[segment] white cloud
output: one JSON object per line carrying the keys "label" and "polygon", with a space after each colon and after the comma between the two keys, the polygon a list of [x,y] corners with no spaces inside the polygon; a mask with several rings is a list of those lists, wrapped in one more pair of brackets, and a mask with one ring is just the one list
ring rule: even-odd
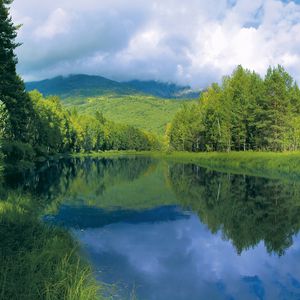
{"label": "white cloud", "polygon": [[18,38],[25,44],[18,50],[19,60],[19,72],[27,79],[38,79],[62,74],[75,73],[97,74],[121,80],[127,80],[137,78],[173,81],[198,87],[204,87],[212,81],[218,81],[222,76],[231,72],[236,65],[241,64],[248,68],[253,69],[263,74],[269,65],[283,64],[300,82],[300,3],[275,0],[240,0],[236,1],[216,0],[188,0],[184,1],[176,0],[142,0],[101,0],[78,0],[74,1],[64,0],[44,0],[42,6],[38,0],[15,0],[12,12],[16,22],[25,23]]}
{"label": "white cloud", "polygon": [[63,9],[59,8],[56,9],[56,10],[52,12],[45,22],[40,26],[35,29],[34,33],[37,38],[42,39],[47,38],[51,39],[60,34],[66,34],[69,32],[72,19]]}

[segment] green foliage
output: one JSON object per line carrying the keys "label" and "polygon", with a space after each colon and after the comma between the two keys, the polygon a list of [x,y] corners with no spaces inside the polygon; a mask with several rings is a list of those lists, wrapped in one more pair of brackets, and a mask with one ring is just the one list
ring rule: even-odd
{"label": "green foliage", "polygon": [[0,2],[0,82],[0,98],[1,104],[6,112],[6,117],[7,119],[6,126],[1,128],[5,139],[18,140],[22,142],[30,142],[30,134],[29,129],[31,128],[32,110],[31,102],[25,90],[25,86],[21,79],[17,75],[16,70],[17,58],[14,52],[14,50],[20,45],[14,41],[17,35],[17,30],[19,27],[14,25],[10,16],[8,5],[13,1],[1,1]]}
{"label": "green foliage", "polygon": [[102,113],[96,111],[91,115],[84,115],[78,114],[77,110],[68,111],[63,107],[59,98],[55,96],[50,96],[45,98],[37,91],[33,91],[29,93],[32,104],[34,117],[32,121],[31,139],[31,143],[25,143],[17,141],[6,140],[3,146],[3,151],[6,156],[6,162],[11,164],[16,161],[32,161],[37,157],[43,157],[59,153],[84,152],[114,150],[135,150],[139,151],[143,150],[160,149],[160,144],[157,138],[153,134],[141,131],[141,130],[129,125],[124,125],[107,120]]}
{"label": "green foliage", "polygon": [[138,150],[136,151],[156,149],[159,148],[159,143],[156,137],[149,133],[146,133],[132,126],[119,124],[106,120],[102,113],[96,111],[95,115],[78,115],[77,111],[74,109],[70,115],[71,124],[75,131],[75,151],[79,152],[81,151],[86,152],[112,150]]}
{"label": "green foliage", "polygon": [[168,99],[162,99],[150,96],[142,95],[117,96],[112,94],[108,94],[104,96],[91,98],[70,98],[62,100],[65,107],[71,110],[75,108],[79,114],[89,115],[93,115],[95,111],[101,111],[108,119],[121,124],[129,125],[162,137],[165,132],[166,126],[173,118],[185,101],[172,100]]}
{"label": "green foliage", "polygon": [[[264,79],[255,73],[238,66],[231,76],[224,78],[221,86],[214,84],[203,93],[198,105],[189,110],[185,108],[176,115],[173,121],[169,132],[170,140],[170,146],[176,150],[199,151],[263,150],[274,151],[299,150],[298,138],[300,94],[298,86],[287,72],[281,66],[269,69]],[[190,141],[184,143],[181,141]]]}
{"label": "green foliage", "polygon": [[27,143],[24,143],[17,141],[13,142],[4,142],[2,145],[2,150],[6,158],[6,163],[10,163],[12,164],[17,162],[18,161],[31,161],[35,158],[35,153],[31,145]]}
{"label": "green foliage", "polygon": [[199,111],[199,106],[195,104],[191,105],[185,105],[181,111],[177,113],[173,121],[172,126],[169,130],[169,133],[168,133],[171,145],[176,149],[181,150],[190,149],[196,151],[201,148],[200,141],[193,143],[198,137],[204,129],[202,125],[201,118],[198,117]]}
{"label": "green foliage", "polygon": [[29,92],[35,113],[34,124],[34,130],[32,134],[33,141],[33,145],[39,155],[46,155],[71,151],[74,144],[75,136],[76,134],[74,128],[71,126],[69,114],[63,108],[58,97],[51,96],[45,99],[43,97],[38,91]]}

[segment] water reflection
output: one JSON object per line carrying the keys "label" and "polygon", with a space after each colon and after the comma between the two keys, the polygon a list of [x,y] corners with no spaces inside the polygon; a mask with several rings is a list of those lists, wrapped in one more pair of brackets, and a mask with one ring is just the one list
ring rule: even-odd
{"label": "water reflection", "polygon": [[263,241],[269,253],[274,252],[280,255],[293,244],[293,236],[300,230],[300,183],[245,176],[225,174],[211,171],[210,172],[193,165],[175,165],[170,168],[170,176],[173,187],[182,204],[190,208],[198,214],[203,223],[207,224],[210,230],[214,233],[221,230],[223,238],[231,240],[238,253],[255,246],[261,241]]}
{"label": "water reflection", "polygon": [[97,278],[108,283],[117,283],[118,288],[114,293],[115,299],[127,299],[134,293],[139,299],[300,299],[300,270],[298,263],[300,256],[300,182],[286,181],[213,172],[190,164],[185,165],[144,158],[94,159],[66,159],[43,167],[38,171],[15,178],[6,177],[0,192],[4,196],[17,189],[38,199],[42,203],[41,210],[45,215],[45,221],[68,227],[81,243],[84,252],[92,263]]}
{"label": "water reflection", "polygon": [[74,231],[75,236],[79,239],[94,266],[99,279],[112,283],[117,282],[120,287],[119,294],[121,299],[127,299],[134,288],[139,299],[231,299],[299,299],[300,293],[300,270],[297,264],[300,253],[300,240],[297,239],[292,249],[282,258],[268,255],[261,243],[254,249],[248,251],[238,257],[231,243],[223,240],[220,233],[212,235],[205,225],[201,223],[196,215],[191,214],[190,218],[178,220],[172,222],[131,224],[122,223],[109,225],[103,228],[95,228],[83,231],[78,230]]}
{"label": "water reflection", "polygon": [[54,216],[52,215],[48,215],[44,217],[45,221],[63,226],[69,228],[77,228],[81,230],[95,228],[99,228],[108,225],[122,222],[134,224],[145,223],[152,223],[172,221],[188,218],[188,214],[183,212],[182,210],[175,206],[167,206],[159,207],[147,210],[139,210],[121,209],[108,210],[95,207],[81,206],[77,207],[66,205],[62,205],[59,210],[58,214]]}

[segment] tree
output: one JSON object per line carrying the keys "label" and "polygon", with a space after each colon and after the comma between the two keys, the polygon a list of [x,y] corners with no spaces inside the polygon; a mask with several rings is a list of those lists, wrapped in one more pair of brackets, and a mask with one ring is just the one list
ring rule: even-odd
{"label": "tree", "polygon": [[8,5],[13,1],[10,0],[0,0],[0,99],[5,107],[8,117],[8,123],[6,127],[5,138],[16,141],[26,142],[30,142],[30,132],[32,124],[32,115],[33,111],[30,99],[25,90],[25,87],[23,82],[17,74],[16,71],[17,58],[14,51],[20,44],[15,41],[19,26],[15,26],[12,21],[9,11]]}
{"label": "tree", "polygon": [[167,129],[168,139],[171,147],[177,150],[186,151],[196,151],[203,150],[203,133],[202,116],[200,112],[199,105],[195,104],[190,105],[184,105],[182,109],[176,114],[173,121],[171,125],[168,125],[168,131]]}
{"label": "tree", "polygon": [[[204,136],[205,146],[207,151],[230,151],[231,147],[230,117],[231,111],[231,103],[226,100],[228,100],[224,95],[222,87],[215,83],[213,83],[206,92],[202,94],[200,101],[200,108],[203,114]],[[226,78],[223,80],[226,81]]]}
{"label": "tree", "polygon": [[223,103],[230,106],[229,112],[230,116],[231,146],[233,150],[246,150],[254,147],[254,142],[253,138],[255,134],[255,119],[257,102],[260,98],[263,85],[263,82],[258,74],[245,69],[241,66],[238,66],[234,71],[231,77],[227,77],[223,82]]}
{"label": "tree", "polygon": [[59,98],[55,96],[47,97],[46,99],[36,90],[29,93],[34,110],[34,129],[32,133],[33,142],[32,144],[38,155],[46,155],[61,152],[68,152],[73,150],[76,138],[75,134],[75,130],[71,124],[70,115],[67,111],[63,109],[62,105]]}
{"label": "tree", "polygon": [[257,126],[259,127],[259,133],[261,137],[261,148],[276,151],[281,151],[286,149],[288,145],[285,145],[284,138],[285,133],[288,129],[288,123],[292,115],[292,110],[291,101],[293,93],[293,78],[285,71],[283,67],[279,66],[276,68],[269,68],[266,75],[264,82],[265,95],[262,102],[260,103],[261,109],[258,118]]}

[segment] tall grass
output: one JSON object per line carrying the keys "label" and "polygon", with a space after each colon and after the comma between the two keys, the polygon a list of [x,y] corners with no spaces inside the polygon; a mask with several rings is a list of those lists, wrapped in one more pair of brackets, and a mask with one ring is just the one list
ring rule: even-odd
{"label": "tall grass", "polygon": [[61,229],[55,228],[45,224],[38,219],[37,210],[38,203],[25,196],[11,196],[5,201],[0,201],[0,233],[1,239],[0,243],[1,247],[0,262],[0,299],[14,300],[25,299],[43,299],[52,300],[57,299],[80,300],[101,299],[100,288],[93,278],[91,269],[81,258],[78,252],[78,247],[67,232]]}
{"label": "tall grass", "polygon": [[189,162],[193,163],[216,170],[256,176],[276,178],[285,178],[300,179],[300,152],[285,152],[281,153],[267,152],[257,152],[248,151],[242,152],[219,153],[215,152],[211,153],[198,153],[176,152],[164,156],[169,159],[181,162]]}
{"label": "tall grass", "polygon": [[276,178],[281,178],[300,179],[300,152],[256,152],[252,151],[238,152],[203,152],[199,153],[183,152],[164,152],[146,151],[142,152],[130,151],[107,151],[109,152],[92,153],[83,156],[115,158],[122,156],[143,156],[156,158],[181,163],[191,163],[218,171],[257,176]]}

